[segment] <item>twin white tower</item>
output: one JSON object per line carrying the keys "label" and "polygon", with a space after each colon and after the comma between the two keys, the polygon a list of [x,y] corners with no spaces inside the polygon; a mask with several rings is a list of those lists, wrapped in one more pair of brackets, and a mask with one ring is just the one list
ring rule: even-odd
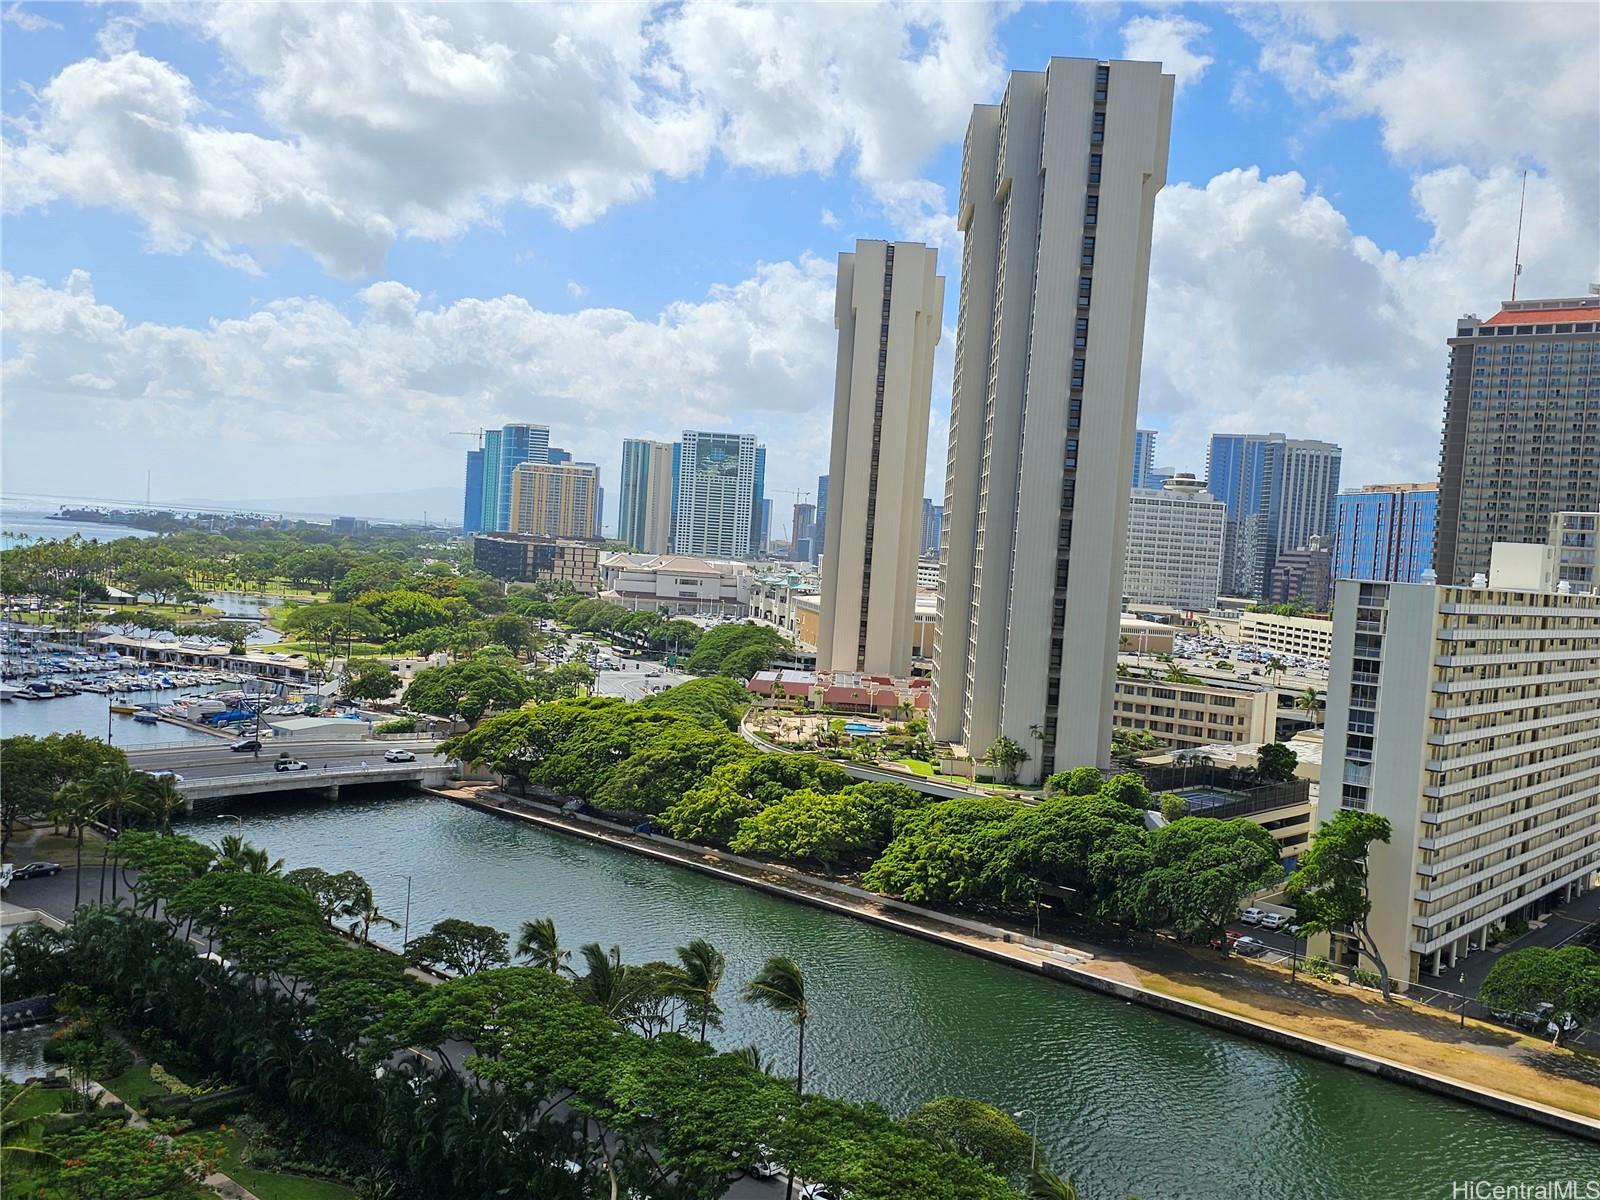
{"label": "twin white tower", "polygon": [[[1165,183],[1174,81],[1158,64],[1055,58],[1043,72],[1014,72],[1000,105],[975,105],[964,147],[958,223],[964,238],[944,510],[933,734],[981,757],[997,737],[1010,737],[1029,755],[1018,780],[1032,783],[1052,772],[1107,760],[1155,195]],[[944,288],[931,250],[919,244],[860,242],[855,254],[841,254],[836,319],[840,331],[818,663],[824,669],[903,675],[908,671],[933,351],[938,340]]]}

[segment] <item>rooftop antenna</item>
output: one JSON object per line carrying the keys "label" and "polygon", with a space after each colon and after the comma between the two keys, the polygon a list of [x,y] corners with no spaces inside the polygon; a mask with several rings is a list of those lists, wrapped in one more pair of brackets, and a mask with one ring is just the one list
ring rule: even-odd
{"label": "rooftop antenna", "polygon": [[1520,244],[1525,206],[1527,169],[1522,172],[1521,197],[1519,204],[1519,214],[1514,255],[1514,266],[1513,281],[1511,291],[1511,301],[1515,302],[1517,281],[1522,269],[1520,261]]}

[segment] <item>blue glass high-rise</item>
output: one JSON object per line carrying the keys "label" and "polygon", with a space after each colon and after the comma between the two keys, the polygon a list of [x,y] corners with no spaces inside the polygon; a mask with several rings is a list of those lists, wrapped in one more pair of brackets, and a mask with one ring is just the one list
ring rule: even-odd
{"label": "blue glass high-rise", "polygon": [[1432,566],[1438,494],[1434,484],[1375,486],[1336,496],[1336,526],[1332,572],[1334,578],[1417,583]]}
{"label": "blue glass high-rise", "polygon": [[484,453],[482,449],[467,451],[465,479],[463,519],[463,531],[469,534],[483,531],[482,510]]}

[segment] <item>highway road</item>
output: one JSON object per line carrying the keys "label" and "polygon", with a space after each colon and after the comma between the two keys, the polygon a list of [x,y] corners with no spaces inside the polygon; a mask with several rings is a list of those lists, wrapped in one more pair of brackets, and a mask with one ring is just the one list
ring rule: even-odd
{"label": "highway road", "polygon": [[386,749],[406,749],[416,754],[418,763],[435,761],[433,753],[436,743],[428,740],[386,740],[382,742],[345,742],[282,740],[270,739],[264,742],[259,758],[253,753],[231,751],[229,742],[199,743],[153,750],[129,749],[128,758],[131,766],[142,771],[173,770],[187,779],[209,779],[261,774],[281,752],[305,762],[312,768],[328,765],[354,766],[360,762],[381,763]]}

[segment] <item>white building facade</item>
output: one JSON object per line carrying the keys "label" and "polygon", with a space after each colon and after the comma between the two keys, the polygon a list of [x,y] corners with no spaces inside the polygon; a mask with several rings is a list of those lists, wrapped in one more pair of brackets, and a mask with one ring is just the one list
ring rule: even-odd
{"label": "white building facade", "polygon": [[818,669],[904,677],[910,673],[918,558],[924,523],[923,472],[926,456],[934,350],[940,336],[945,281],[937,273],[937,251],[918,243],[863,241],[839,257],[835,315],[838,342],[825,541]]}
{"label": "white building facade", "polygon": [[760,543],[760,522],[765,450],[752,435],[684,431],[679,447],[675,472],[673,549],[677,554],[718,558],[743,558],[752,555]]}
{"label": "white building facade", "polygon": [[1226,506],[1191,477],[1178,476],[1166,481],[1160,490],[1134,489],[1130,495],[1123,591],[1129,604],[1162,604],[1193,612],[1206,612],[1215,606],[1221,577]]}
{"label": "white building facade", "polygon": [[1398,981],[1447,976],[1464,956],[1485,949],[1490,931],[1558,904],[1589,888],[1600,862],[1600,628],[1600,597],[1537,590],[1342,580],[1336,586],[1333,661],[1327,697],[1320,818],[1326,822],[1341,806],[1378,812],[1392,823],[1391,842],[1374,845],[1368,862],[1373,932],[1388,967]]}
{"label": "white building facade", "polygon": [[654,611],[672,615],[735,618],[747,615],[753,576],[744,562],[705,559],[680,555],[652,555],[620,553],[602,557],[599,564],[601,587],[600,598],[636,611]]}
{"label": "white building facade", "polygon": [[1030,754],[1018,777],[1027,784],[1066,767],[1107,763],[1154,201],[1165,180],[1174,82],[1157,64],[1054,58],[1043,72],[1013,72],[1001,104],[975,106],[964,146],[958,222],[964,237],[945,502],[942,593],[935,653],[934,735],[980,756],[1003,735]]}

